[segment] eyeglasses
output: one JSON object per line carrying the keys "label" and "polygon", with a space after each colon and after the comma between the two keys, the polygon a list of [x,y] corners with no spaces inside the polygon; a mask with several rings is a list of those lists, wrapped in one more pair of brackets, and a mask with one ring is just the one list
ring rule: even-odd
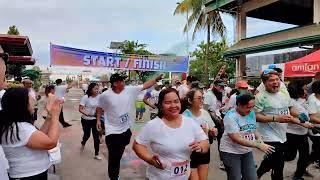
{"label": "eyeglasses", "polygon": [[0,57],[4,60],[5,63],[7,63],[9,58],[9,54],[7,53],[0,53]]}

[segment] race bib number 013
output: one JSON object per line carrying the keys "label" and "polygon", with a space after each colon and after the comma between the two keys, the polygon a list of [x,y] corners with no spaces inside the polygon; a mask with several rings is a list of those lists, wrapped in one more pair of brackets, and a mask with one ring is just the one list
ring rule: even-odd
{"label": "race bib number 013", "polygon": [[129,117],[128,113],[127,113],[123,115],[122,115],[118,118],[120,118],[120,123],[126,123],[128,121]]}
{"label": "race bib number 013", "polygon": [[187,159],[186,161],[180,162],[173,162],[171,165],[171,177],[175,177],[180,176],[187,174],[190,170],[189,162]]}

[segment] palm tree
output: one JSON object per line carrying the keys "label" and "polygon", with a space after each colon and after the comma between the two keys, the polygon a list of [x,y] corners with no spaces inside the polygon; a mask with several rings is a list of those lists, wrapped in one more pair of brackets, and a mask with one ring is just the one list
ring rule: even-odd
{"label": "palm tree", "polygon": [[[207,54],[208,52],[209,45],[211,34],[211,32],[218,35],[223,38],[225,37],[225,30],[226,28],[218,11],[211,11],[208,13],[205,12],[205,8],[204,4],[207,0],[183,0],[182,2],[178,4],[174,12],[174,15],[183,14],[188,14],[188,12],[191,12],[191,14],[188,18],[187,22],[183,29],[184,33],[187,33],[190,29],[190,28],[194,26],[193,34],[192,35],[192,39],[194,40],[197,33],[201,30],[207,29]],[[208,62],[208,55],[204,64],[205,74],[205,78],[208,82],[209,79],[208,74],[208,70],[207,66]]]}

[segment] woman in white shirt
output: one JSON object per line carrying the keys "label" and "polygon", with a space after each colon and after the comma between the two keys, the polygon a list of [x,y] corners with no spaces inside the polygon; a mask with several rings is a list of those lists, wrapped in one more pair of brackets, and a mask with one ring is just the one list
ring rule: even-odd
{"label": "woman in white shirt", "polygon": [[7,90],[2,99],[2,105],[0,130],[0,143],[8,160],[10,167],[8,171],[10,179],[13,180],[17,179],[22,180],[26,179],[31,180],[41,179],[42,180],[47,180],[47,169],[51,166],[48,151],[49,150],[56,147],[59,136],[59,128],[58,119],[61,108],[62,102],[54,97],[51,97],[47,106],[51,118],[46,120],[39,131],[32,123],[32,115],[34,112],[33,104],[33,100],[30,96],[28,90],[24,88],[12,88]]}
{"label": "woman in white shirt", "polygon": [[82,113],[81,122],[83,130],[83,136],[81,144],[81,150],[83,150],[85,145],[87,141],[90,137],[91,132],[89,131],[93,131],[92,132],[94,143],[95,154],[94,158],[98,160],[102,160],[102,159],[99,155],[99,147],[100,141],[99,136],[99,132],[96,127],[96,109],[98,105],[99,92],[99,88],[98,84],[94,83],[91,83],[88,87],[87,91],[85,96],[82,97],[80,103],[79,108],[79,112]]}
{"label": "woman in white shirt", "polygon": [[[293,179],[301,179],[304,174],[306,173],[306,169],[309,164],[309,150],[308,133],[308,129],[299,125],[295,124],[288,123],[287,131],[286,135],[287,139],[286,144],[288,148],[285,154],[285,161],[293,161],[296,157],[298,151],[299,153],[299,158],[297,164],[296,170]],[[307,109],[306,110],[307,104],[306,98],[307,96],[307,86],[305,81],[301,80],[292,80],[288,85],[288,91],[290,96],[293,103],[293,108],[298,112],[300,121],[305,121],[309,121],[309,115]],[[306,122],[304,123],[310,123]]]}
{"label": "woman in white shirt", "polygon": [[[46,107],[49,99],[52,95],[53,97],[55,93],[55,86],[53,85],[47,85],[45,88],[45,97],[43,99],[44,105],[45,106],[43,107]],[[42,111],[42,116],[45,120],[47,118],[48,114],[48,110],[45,108],[44,108],[43,112]]]}
{"label": "woman in white shirt", "polygon": [[[206,110],[202,109],[203,101],[203,95],[201,91],[202,90],[192,90],[187,93],[186,97],[188,102],[188,109],[185,110],[183,114],[184,115],[188,117],[193,119],[203,130],[208,136],[209,137],[213,137],[217,135],[217,130],[213,121],[210,115]],[[208,176],[209,165],[210,161],[210,148],[207,153],[202,153],[192,152],[190,166],[191,164],[191,172],[190,179],[193,180],[206,180]]]}
{"label": "woman in white shirt", "polygon": [[[320,81],[318,81],[320,80],[316,81],[312,84],[312,88],[313,94],[311,94],[308,98],[307,102],[308,106],[308,111],[310,118],[310,122],[317,124],[316,126],[319,130],[320,126]],[[320,167],[320,133],[311,131],[309,136],[313,144],[312,145],[312,151],[310,159],[315,162],[317,167]]]}
{"label": "woman in white shirt", "polygon": [[[170,179],[187,180],[190,175],[190,156],[193,151],[204,153],[208,152],[209,145],[207,136],[198,124],[191,119],[180,114],[181,106],[179,95],[177,91],[171,87],[160,92],[158,106],[159,112],[158,117],[153,120],[148,122],[142,129],[134,142],[133,149],[140,158],[148,163],[147,174],[147,178],[151,180],[166,180]],[[151,152],[147,149],[150,148]]]}

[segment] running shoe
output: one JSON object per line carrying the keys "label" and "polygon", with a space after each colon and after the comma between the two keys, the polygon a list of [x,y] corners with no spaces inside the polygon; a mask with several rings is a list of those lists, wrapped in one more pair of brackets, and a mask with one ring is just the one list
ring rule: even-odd
{"label": "running shoe", "polygon": [[102,157],[98,155],[97,155],[93,157],[95,158],[94,159],[98,160],[102,160]]}
{"label": "running shoe", "polygon": [[310,177],[314,177],[306,168],[306,170],[303,175],[303,176]]}
{"label": "running shoe", "polygon": [[318,169],[320,169],[320,161],[316,161],[315,163],[315,167]]}

